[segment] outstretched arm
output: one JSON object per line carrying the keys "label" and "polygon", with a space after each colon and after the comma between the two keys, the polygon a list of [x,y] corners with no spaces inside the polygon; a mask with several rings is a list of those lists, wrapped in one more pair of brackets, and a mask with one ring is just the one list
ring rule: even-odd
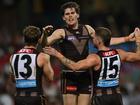
{"label": "outstretched arm", "polygon": [[75,62],[65,57],[59,52],[53,48],[51,47],[46,47],[43,49],[44,53],[46,53],[50,55],[54,56],[60,60],[64,65],[75,71],[78,70],[82,69],[86,69],[90,67],[96,66],[98,63],[99,58],[98,57],[96,54],[92,54],[90,55],[85,59],[81,60],[77,62]]}
{"label": "outstretched arm", "polygon": [[129,35],[124,37],[112,38],[111,37],[111,41],[110,44],[113,45],[119,44],[131,41],[135,41],[135,37],[134,32]]}
{"label": "outstretched arm", "polygon": [[140,51],[136,53],[130,52],[125,51],[121,49],[116,50],[118,51],[122,62],[133,62],[140,61]]}
{"label": "outstretched arm", "polygon": [[[135,37],[134,32],[132,33],[127,36],[115,38],[111,38],[111,40],[110,44],[113,45],[119,44],[131,41],[135,41]],[[90,25],[85,25],[87,28],[90,36],[93,37],[94,37],[96,32],[95,31]]]}
{"label": "outstretched arm", "polygon": [[135,28],[134,35],[135,33],[136,43],[136,53],[123,51],[124,50],[118,50],[121,57],[122,61],[132,62],[136,61],[140,61],[140,29],[139,28]]}

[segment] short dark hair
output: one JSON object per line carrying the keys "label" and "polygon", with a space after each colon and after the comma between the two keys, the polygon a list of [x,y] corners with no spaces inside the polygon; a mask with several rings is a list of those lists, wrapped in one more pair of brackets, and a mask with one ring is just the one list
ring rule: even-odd
{"label": "short dark hair", "polygon": [[70,8],[75,8],[76,12],[76,13],[80,14],[80,6],[75,2],[68,2],[64,3],[61,7],[61,11],[63,16],[64,15],[65,9]]}
{"label": "short dark hair", "polygon": [[110,46],[111,35],[111,31],[107,28],[103,27],[99,27],[95,29],[96,36],[99,36],[102,40],[105,46],[108,46],[106,47]]}
{"label": "short dark hair", "polygon": [[25,44],[30,45],[36,45],[37,44],[39,39],[41,35],[41,33],[40,28],[39,28],[35,26],[29,26],[25,27],[25,29],[23,31],[24,38]]}

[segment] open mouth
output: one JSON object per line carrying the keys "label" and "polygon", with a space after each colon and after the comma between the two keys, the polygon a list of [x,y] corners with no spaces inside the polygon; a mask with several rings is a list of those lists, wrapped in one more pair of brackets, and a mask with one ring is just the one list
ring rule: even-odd
{"label": "open mouth", "polygon": [[69,19],[69,22],[73,22],[75,20],[73,19]]}

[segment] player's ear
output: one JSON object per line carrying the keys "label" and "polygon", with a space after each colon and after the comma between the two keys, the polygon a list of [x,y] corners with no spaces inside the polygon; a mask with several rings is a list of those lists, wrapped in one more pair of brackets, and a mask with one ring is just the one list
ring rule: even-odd
{"label": "player's ear", "polygon": [[93,40],[94,43],[98,45],[100,42],[98,38],[99,37],[94,37]]}
{"label": "player's ear", "polygon": [[97,38],[98,44],[103,43],[103,40],[99,37]]}
{"label": "player's ear", "polygon": [[78,13],[77,16],[78,19],[80,17]]}
{"label": "player's ear", "polygon": [[62,16],[62,19],[65,21],[66,20],[64,16]]}

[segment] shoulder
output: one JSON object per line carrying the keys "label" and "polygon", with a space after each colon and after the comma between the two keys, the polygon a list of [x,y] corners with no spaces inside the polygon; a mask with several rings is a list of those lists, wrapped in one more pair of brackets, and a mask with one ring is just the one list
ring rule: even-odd
{"label": "shoulder", "polygon": [[116,50],[120,55],[126,52],[127,51],[125,51],[121,49],[116,49]]}
{"label": "shoulder", "polygon": [[86,24],[85,23],[85,27],[90,28],[92,28],[90,25]]}
{"label": "shoulder", "polygon": [[95,54],[89,54],[87,58],[95,62],[99,62],[100,60],[100,59],[99,55]]}
{"label": "shoulder", "polygon": [[91,36],[94,35],[95,35],[95,31],[94,28],[93,28],[89,25],[85,25],[85,27],[86,27],[88,31]]}
{"label": "shoulder", "polygon": [[86,24],[85,27],[88,29],[92,29],[93,30],[95,29],[91,26]]}
{"label": "shoulder", "polygon": [[101,64],[101,62],[100,57],[96,54],[90,54],[87,58],[87,64],[89,64],[90,66],[90,64],[95,68]]}
{"label": "shoulder", "polygon": [[64,37],[65,35],[65,30],[62,28],[58,29],[56,29],[52,34],[60,35],[60,36]]}
{"label": "shoulder", "polygon": [[42,52],[40,52],[38,56],[38,58],[43,59],[41,60],[46,60],[50,59],[50,55],[46,54]]}
{"label": "shoulder", "polygon": [[40,54],[39,52],[37,59],[37,65],[38,63],[39,67],[42,67],[43,64],[44,66],[44,64],[49,62],[50,60],[50,55],[46,54],[41,52]]}
{"label": "shoulder", "polygon": [[9,62],[11,62],[14,54],[12,54],[11,56],[10,54]]}
{"label": "shoulder", "polygon": [[56,29],[55,31],[60,32],[64,32],[64,28],[58,28],[60,29]]}
{"label": "shoulder", "polygon": [[124,50],[120,49],[115,49],[117,50],[119,55],[121,59],[121,61],[125,61],[129,56],[129,53]]}

